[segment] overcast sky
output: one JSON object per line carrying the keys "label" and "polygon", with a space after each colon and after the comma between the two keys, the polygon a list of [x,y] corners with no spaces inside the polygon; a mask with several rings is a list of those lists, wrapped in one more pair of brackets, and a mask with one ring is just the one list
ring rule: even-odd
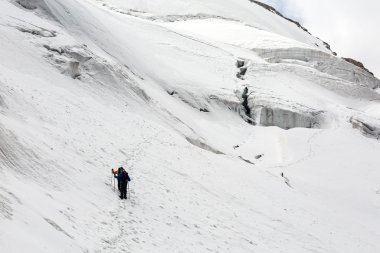
{"label": "overcast sky", "polygon": [[324,40],[330,44],[333,50],[337,52],[339,56],[353,58],[360,61],[379,78],[380,76],[380,0],[263,0],[263,2],[271,3],[274,6],[281,12],[287,16],[297,20],[308,29],[314,35]]}

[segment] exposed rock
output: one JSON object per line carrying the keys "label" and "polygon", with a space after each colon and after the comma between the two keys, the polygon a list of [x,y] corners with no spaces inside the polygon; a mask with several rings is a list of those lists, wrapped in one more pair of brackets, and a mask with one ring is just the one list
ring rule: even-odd
{"label": "exposed rock", "polygon": [[206,108],[201,108],[200,111],[203,112],[208,112],[210,111]]}
{"label": "exposed rock", "polygon": [[342,57],[342,59],[362,69],[366,71],[372,75],[375,75],[365,67],[363,63],[360,62],[350,58],[346,58]]}
{"label": "exposed rock", "polygon": [[368,136],[373,137],[377,139],[380,139],[380,127],[378,126],[373,126],[368,123],[365,122],[361,119],[356,119],[353,117],[351,117],[349,122],[351,123],[353,128],[358,129],[365,135]]}
{"label": "exposed rock", "polygon": [[253,0],[249,0],[249,1],[254,3],[260,6],[277,15],[295,24],[300,28],[306,32],[310,34],[310,32],[298,22],[289,18],[285,17],[283,14],[278,11],[273,7],[267,4],[257,1]]}
{"label": "exposed rock", "polygon": [[[308,30],[297,21],[296,21],[285,16],[273,7],[267,4],[254,0],[248,0],[260,6],[277,15],[287,20],[292,23],[293,23],[298,27],[309,34],[312,35]],[[332,52],[332,54],[336,56],[337,54],[337,53],[332,51],[331,46],[326,42],[317,37],[316,38],[320,40],[321,40],[326,48],[327,49]]]}
{"label": "exposed rock", "polygon": [[330,44],[324,41],[323,42],[324,46],[333,53],[334,56],[337,56],[337,53],[333,51],[332,50]]}
{"label": "exposed rock", "polygon": [[264,155],[265,154],[261,154],[256,156],[255,155],[255,159],[259,159],[263,157]]}

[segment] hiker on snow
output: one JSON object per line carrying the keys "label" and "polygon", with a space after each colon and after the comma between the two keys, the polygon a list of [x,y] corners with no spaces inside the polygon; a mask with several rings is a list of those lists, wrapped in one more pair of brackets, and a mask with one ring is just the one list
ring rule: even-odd
{"label": "hiker on snow", "polygon": [[117,177],[118,185],[118,189],[121,193],[120,181],[118,177],[120,176],[124,168],[123,167],[119,167],[121,168],[117,168],[119,169],[117,170],[116,171],[112,169],[112,173],[115,177],[116,179]]}
{"label": "hiker on snow", "polygon": [[119,171],[120,169],[121,173],[113,176],[118,179],[118,185],[120,192],[120,198],[123,199],[127,199],[127,185],[130,180],[130,178],[128,174],[125,170],[124,168],[120,167],[118,171]]}

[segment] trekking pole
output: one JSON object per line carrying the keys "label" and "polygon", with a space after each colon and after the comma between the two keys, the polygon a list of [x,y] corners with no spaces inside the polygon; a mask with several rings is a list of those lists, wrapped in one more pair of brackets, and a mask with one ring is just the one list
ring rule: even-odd
{"label": "trekking pole", "polygon": [[111,185],[110,183],[112,189],[113,182],[113,178],[112,180],[113,176],[111,176]]}
{"label": "trekking pole", "polygon": [[130,195],[129,182],[127,184],[127,196],[128,194],[127,198],[130,199]]}
{"label": "trekking pole", "polygon": [[111,188],[113,184],[114,187],[113,188],[114,192],[115,190],[114,174],[114,171],[115,170],[111,169]]}

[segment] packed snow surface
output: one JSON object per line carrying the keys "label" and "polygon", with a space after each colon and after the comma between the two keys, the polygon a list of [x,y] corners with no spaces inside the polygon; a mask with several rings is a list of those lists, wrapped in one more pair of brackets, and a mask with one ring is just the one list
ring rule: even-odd
{"label": "packed snow surface", "polygon": [[[0,252],[7,252],[319,252],[372,253],[380,251],[380,92],[380,81],[368,72],[333,55],[321,41],[287,20],[248,0],[18,0],[1,0],[0,5],[0,211]],[[125,201],[119,199],[110,170],[124,165],[131,177],[129,199]]]}

